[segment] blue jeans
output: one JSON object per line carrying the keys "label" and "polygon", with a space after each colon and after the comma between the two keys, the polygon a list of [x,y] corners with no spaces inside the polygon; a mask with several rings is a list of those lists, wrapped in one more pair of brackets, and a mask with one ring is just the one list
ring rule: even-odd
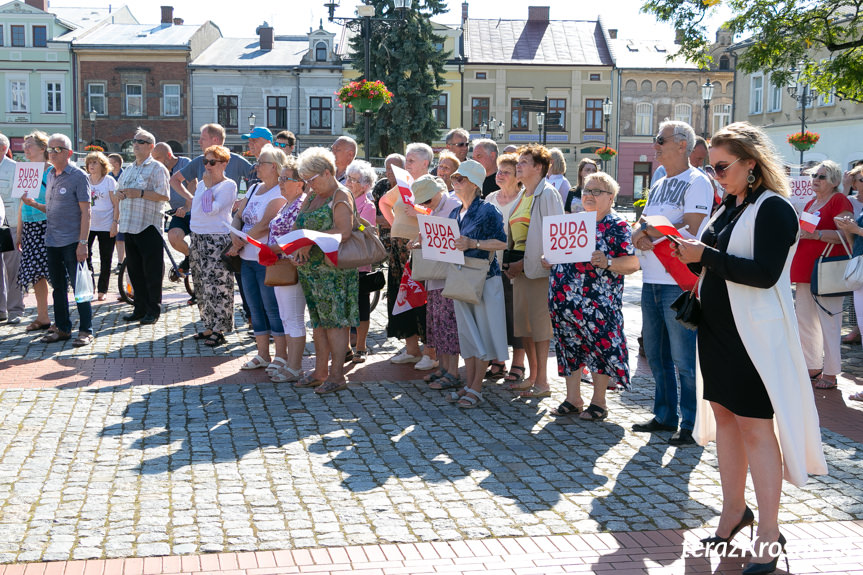
{"label": "blue jeans", "polygon": [[[696,359],[696,332],[688,329],[675,320],[675,312],[669,307],[683,291],[676,285],[649,284],[645,283],[642,288],[641,304],[643,317],[642,329],[645,353],[655,381],[654,415],[656,420],[663,425],[678,426],[678,402],[679,400],[680,429],[692,430],[694,426],[696,403],[695,363]],[[678,377],[680,389],[678,396]]]}
{"label": "blue jeans", "polygon": [[244,292],[250,311],[252,328],[255,335],[269,335],[280,336],[284,335],[284,328],[279,312],[278,304],[273,287],[264,285],[266,267],[257,262],[243,259],[241,271],[242,283],[241,288]]}
{"label": "blue jeans", "polygon": [[[53,291],[53,305],[55,326],[62,332],[71,333],[72,326],[69,314],[68,297],[68,286],[70,280],[74,291],[78,262],[76,256],[77,243],[73,243],[62,247],[46,247],[49,278]],[[92,333],[92,313],[91,302],[77,302],[77,308],[79,316],[79,331],[83,333]]]}

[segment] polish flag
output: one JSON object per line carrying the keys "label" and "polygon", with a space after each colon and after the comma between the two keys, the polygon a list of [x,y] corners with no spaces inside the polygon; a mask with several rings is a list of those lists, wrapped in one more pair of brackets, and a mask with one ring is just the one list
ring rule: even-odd
{"label": "polish flag", "polygon": [[414,195],[411,189],[414,180],[410,173],[400,167],[393,165],[392,168],[397,184],[398,189],[403,201],[406,205],[413,206],[417,212],[426,215],[430,215],[432,211],[422,206],[416,205]]}
{"label": "polish flag", "polygon": [[818,223],[820,222],[820,215],[816,214],[809,213],[805,211],[801,213],[800,223],[800,227],[805,231],[809,233],[813,233],[816,231]]}
{"label": "polish flag", "polygon": [[423,306],[427,303],[427,293],[423,285],[413,279],[411,274],[410,261],[405,266],[401,281],[397,297],[392,314],[396,315],[409,310]]}
{"label": "polish flag", "polygon": [[[655,240],[653,253],[682,290],[690,291],[699,279],[689,268],[674,255],[674,245],[667,238],[663,237]],[[675,237],[683,237],[679,230],[664,216],[647,216],[642,218],[651,226],[664,235]]]}
{"label": "polish flag", "polygon": [[241,231],[231,227],[229,231],[243,240],[260,249],[260,248],[264,247],[262,243],[256,240],[247,234]]}
{"label": "polish flag", "polygon": [[285,254],[290,255],[299,248],[311,245],[316,245],[323,251],[325,256],[329,259],[333,266],[337,265],[338,259],[338,250],[341,240],[341,234],[329,234],[313,230],[303,229],[299,229],[277,238],[276,242]]}

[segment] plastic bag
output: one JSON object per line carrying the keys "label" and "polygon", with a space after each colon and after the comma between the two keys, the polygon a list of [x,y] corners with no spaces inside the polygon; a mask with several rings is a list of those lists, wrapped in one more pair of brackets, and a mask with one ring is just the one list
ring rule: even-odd
{"label": "plastic bag", "polygon": [[74,293],[75,301],[79,303],[92,301],[94,298],[94,289],[93,278],[86,262],[79,262],[77,268]]}

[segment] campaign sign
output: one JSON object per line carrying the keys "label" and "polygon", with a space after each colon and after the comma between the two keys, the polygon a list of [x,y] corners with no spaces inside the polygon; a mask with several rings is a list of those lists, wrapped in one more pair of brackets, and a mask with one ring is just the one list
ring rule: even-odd
{"label": "campaign sign", "polygon": [[556,216],[548,216],[543,219],[543,247],[545,259],[551,264],[565,263],[588,262],[596,248],[596,212],[583,212],[579,213]]}
{"label": "campaign sign", "polygon": [[39,194],[45,164],[41,162],[21,162],[16,164],[12,194],[12,198],[21,198],[26,195],[31,198],[37,198]]}
{"label": "campaign sign", "polygon": [[806,203],[813,199],[815,194],[812,188],[812,181],[810,176],[805,175],[799,176],[791,176],[790,181],[791,193],[789,199],[792,204],[798,212],[802,212]]}
{"label": "campaign sign", "polygon": [[424,259],[447,262],[458,264],[464,264],[464,252],[455,248],[455,242],[460,236],[459,224],[453,219],[433,216],[417,215],[422,243],[422,255]]}

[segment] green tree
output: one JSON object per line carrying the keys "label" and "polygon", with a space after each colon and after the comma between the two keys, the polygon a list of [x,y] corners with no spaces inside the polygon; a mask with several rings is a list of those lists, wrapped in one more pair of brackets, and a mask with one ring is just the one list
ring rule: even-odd
{"label": "green tree", "polygon": [[[412,142],[430,142],[438,137],[440,129],[433,117],[432,106],[441,92],[445,62],[450,54],[435,47],[443,44],[444,38],[434,34],[430,18],[448,11],[443,0],[413,0],[412,8],[404,19],[399,19],[391,0],[365,0],[365,3],[375,7],[375,18],[384,18],[385,22],[371,22],[370,63],[370,80],[382,80],[393,94],[393,103],[383,106],[371,119],[371,155],[380,157],[395,152],[403,152],[405,144]],[[362,74],[365,68],[364,45],[363,39],[359,33],[350,39],[352,66]],[[364,144],[364,119],[358,114],[354,130],[357,140]]]}
{"label": "green tree", "polygon": [[841,98],[863,102],[863,0],[646,0],[641,11],[654,14],[658,20],[671,23],[682,35],[682,52],[695,63],[706,64],[712,60],[707,54],[708,34],[704,24],[705,18],[721,4],[732,11],[732,18],[724,25],[738,38],[742,38],[745,46],[738,54],[737,67],[745,72],[770,71],[775,85],[784,85],[793,79],[791,70],[804,61],[803,77],[809,85],[820,93],[834,93]]}

